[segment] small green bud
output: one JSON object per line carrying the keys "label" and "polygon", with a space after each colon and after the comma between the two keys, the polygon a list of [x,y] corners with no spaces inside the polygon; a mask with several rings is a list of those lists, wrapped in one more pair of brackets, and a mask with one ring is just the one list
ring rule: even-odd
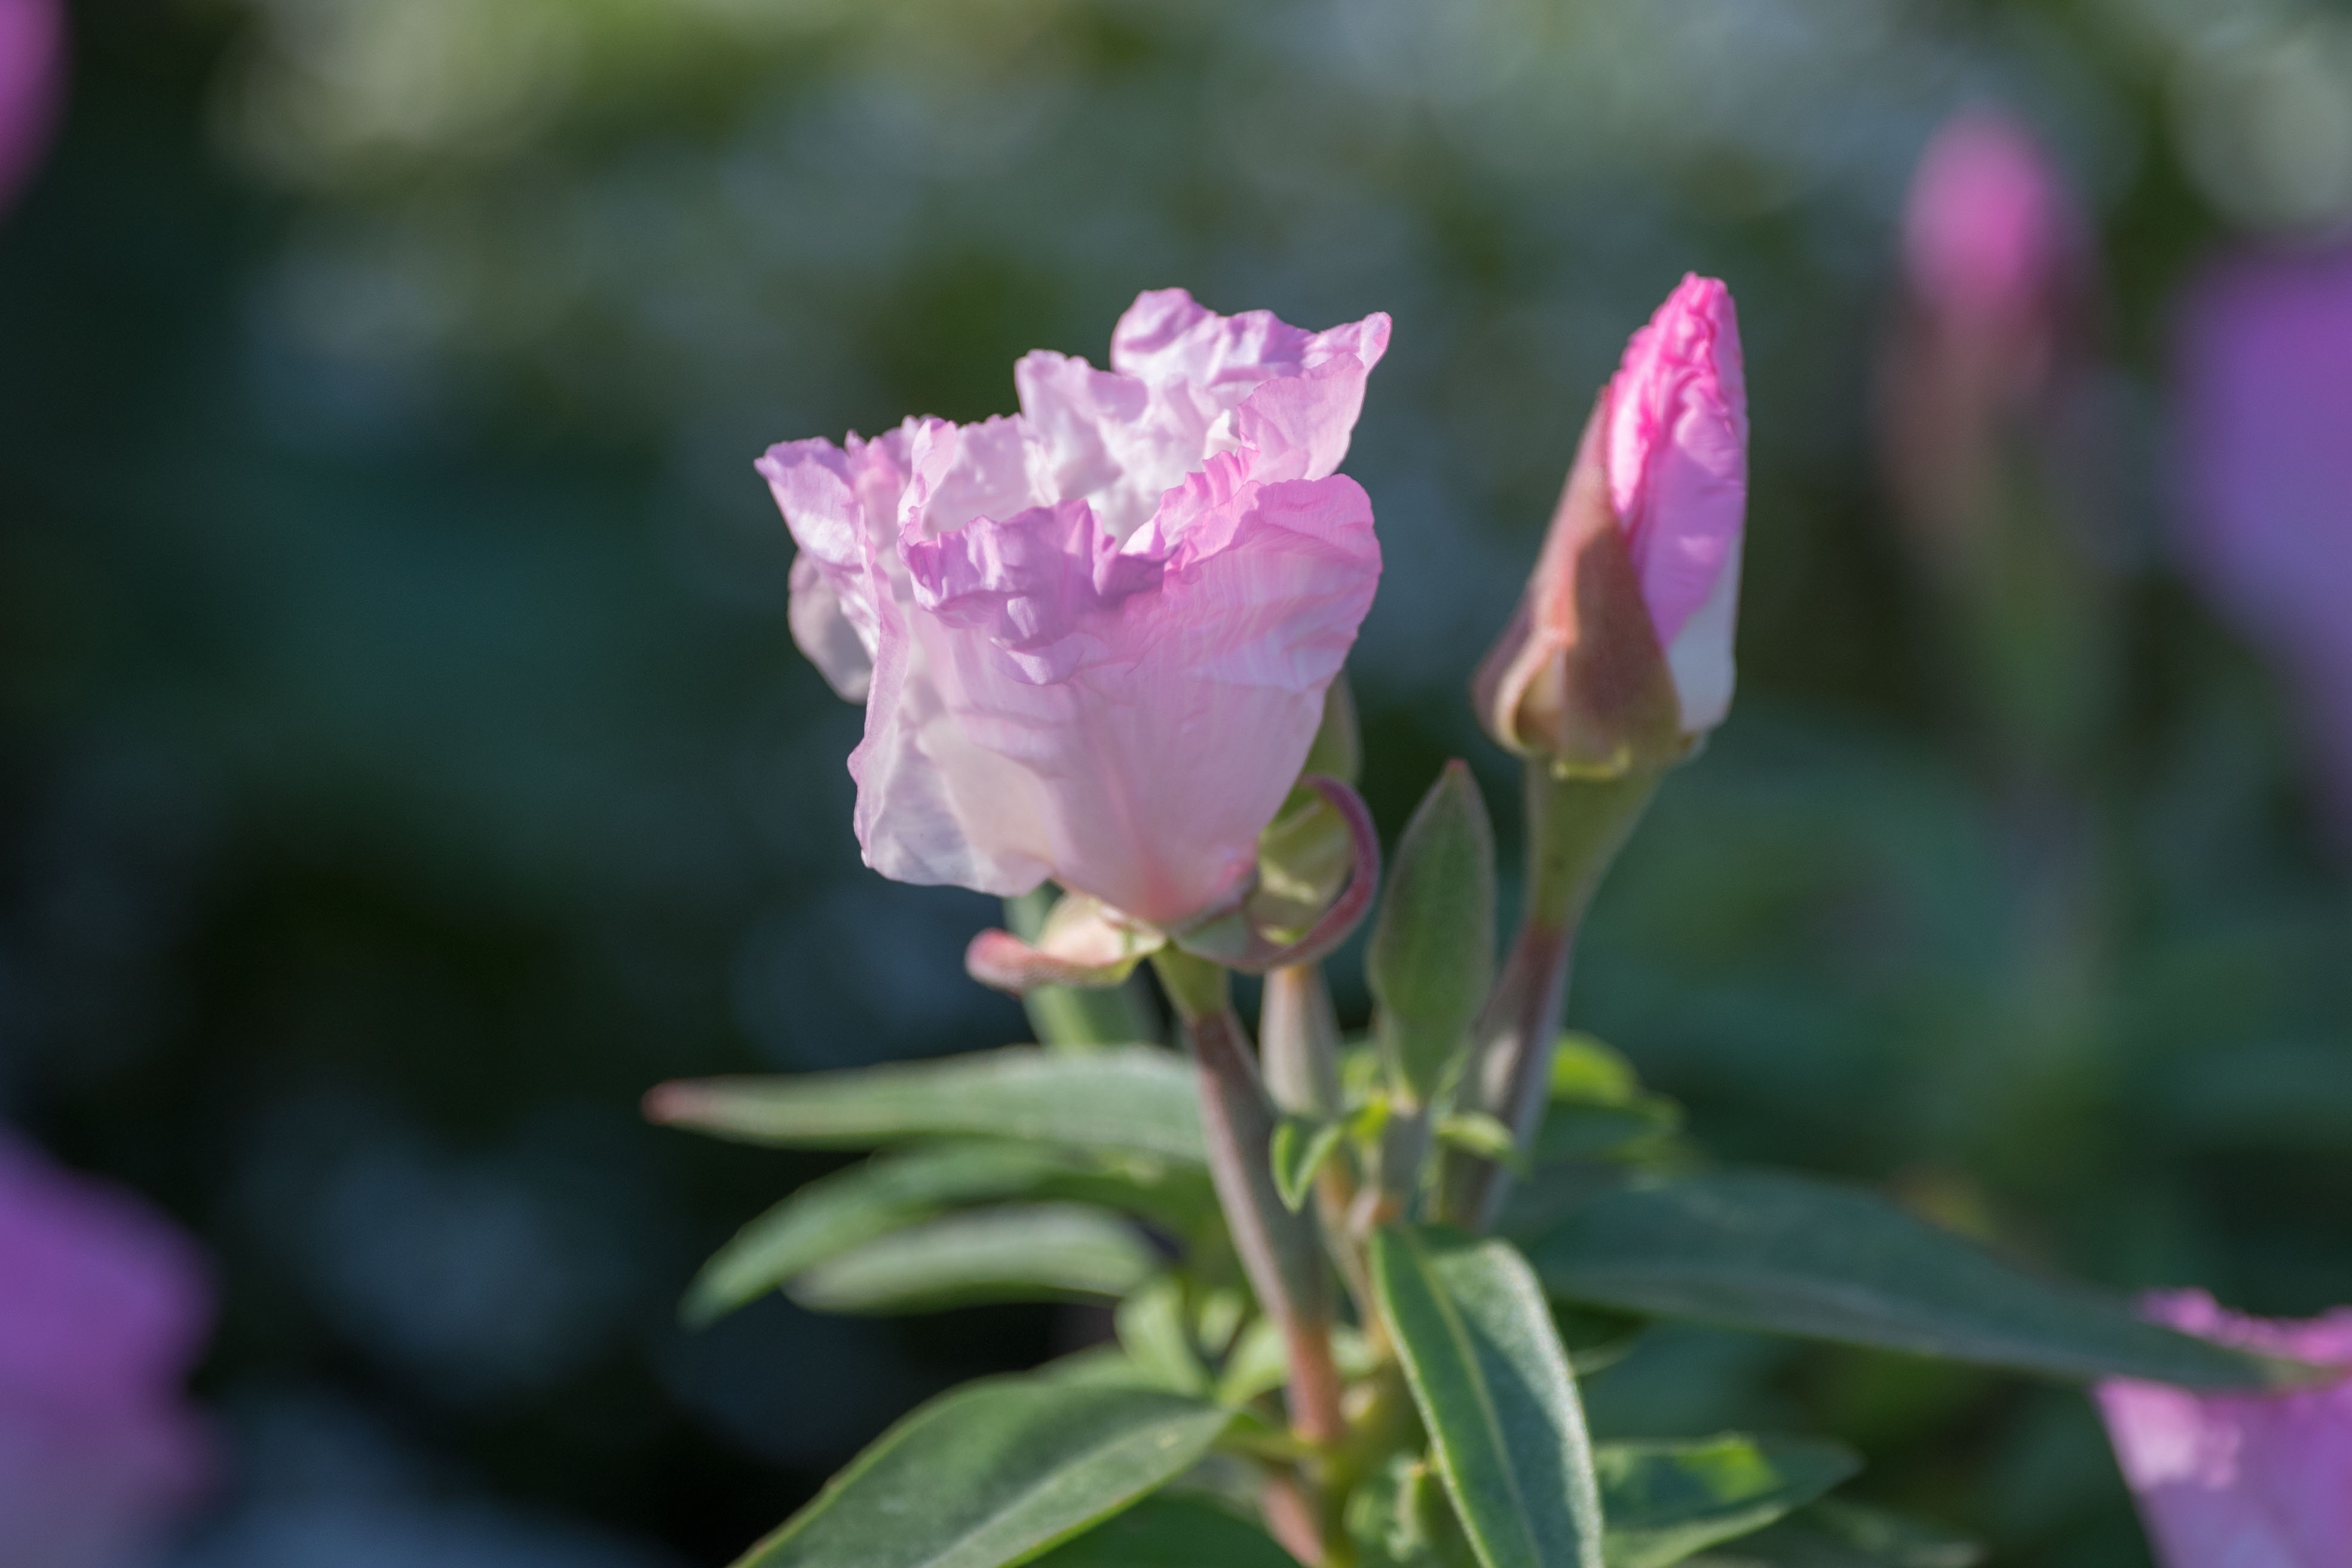
{"label": "small green bud", "polygon": [[1450,761],[1418,808],[1400,841],[1367,958],[1367,979],[1380,1010],[1378,1034],[1393,1084],[1412,1101],[1425,1105],[1458,1064],[1466,1035],[1486,995],[1496,963],[1496,876],[1493,830],[1482,797],[1465,763]]}

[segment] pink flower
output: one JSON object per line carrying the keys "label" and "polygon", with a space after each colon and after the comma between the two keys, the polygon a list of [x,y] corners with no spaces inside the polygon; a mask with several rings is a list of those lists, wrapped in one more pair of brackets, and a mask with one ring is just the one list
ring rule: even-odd
{"label": "pink flower", "polygon": [[2242,257],[2214,270],[2190,289],[2180,310],[2177,349],[2177,414],[2183,487],[2180,543],[2194,577],[2253,641],[2286,667],[2311,725],[2340,829],[2352,837],[2352,623],[2342,608],[2352,595],[2352,249],[2327,253]]}
{"label": "pink flower", "polygon": [[62,98],[63,16],[59,0],[0,0],[0,208],[5,208],[45,152]]}
{"label": "pink flower", "polygon": [[[2099,1384],[2095,1394],[2122,1470],[2167,1568],[2339,1568],[2352,1558],[2352,1381],[2283,1394],[2200,1393],[2162,1384],[2117,1380]],[[2201,1290],[2152,1293],[2141,1304],[2147,1318],[2221,1342],[2352,1370],[2352,1308],[2301,1322],[2266,1321],[2226,1311]]]}
{"label": "pink flower", "polygon": [[32,1152],[0,1136],[0,1560],[14,1568],[108,1568],[138,1556],[209,1479],[211,1452],[205,1431],[183,1399],[179,1386],[202,1342],[209,1312],[204,1272],[191,1244],[132,1197],[54,1169]]}
{"label": "pink flower", "polygon": [[1246,889],[1260,834],[1291,788],[1320,718],[1321,700],[1370,605],[1381,563],[1367,497],[1339,475],[1370,370],[1386,349],[1385,315],[1312,335],[1260,312],[1223,319],[1171,289],[1140,296],[1114,331],[1110,371],[1041,351],[1015,366],[1022,413],[969,426],[915,419],[874,442],[796,441],[772,448],[761,463],[803,552],[794,573],[794,635],[841,692],[867,700],[866,738],[850,761],[860,789],[856,822],[868,864],[897,879],[1019,894],[1049,877],[1143,924],[1171,930],[1227,907]]}
{"label": "pink flower", "polygon": [[1492,734],[1510,748],[1610,770],[1643,754],[1664,760],[1726,717],[1735,684],[1734,644],[1748,480],[1748,423],[1741,353],[1733,300],[1722,282],[1692,275],[1684,279],[1644,328],[1634,334],[1588,426],[1520,612],[1479,673],[1476,703]]}

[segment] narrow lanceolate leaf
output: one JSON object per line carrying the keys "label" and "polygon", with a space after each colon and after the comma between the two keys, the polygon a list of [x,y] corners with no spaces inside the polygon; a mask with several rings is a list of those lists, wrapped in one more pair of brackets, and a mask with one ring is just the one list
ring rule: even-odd
{"label": "narrow lanceolate leaf", "polygon": [[1149,1155],[1200,1165],[1205,1163],[1192,1068],[1180,1058],[1148,1047],[1112,1047],[1084,1054],[1017,1047],[834,1073],[680,1081],[660,1085],[646,1098],[649,1119],[742,1142],[797,1147],[858,1148],[923,1137],[965,1135],[1044,1142]]}
{"label": "narrow lanceolate leaf", "polygon": [[1106,1211],[1077,1205],[1026,1205],[966,1212],[926,1222],[865,1243],[797,1276],[786,1289],[794,1300],[815,1310],[875,1314],[922,1311],[985,1301],[1117,1299],[1144,1283],[1160,1261],[1134,1228]]}
{"label": "narrow lanceolate leaf", "polygon": [[1484,1568],[1600,1568],[1601,1516],[1580,1402],[1540,1288],[1524,1259],[1507,1242],[1399,1227],[1375,1233],[1369,1254],[1375,1292],[1399,1352],[1449,1496]]}
{"label": "narrow lanceolate leaf", "polygon": [[1602,1444],[1593,1452],[1608,1527],[1605,1546],[1607,1568],[1664,1568],[1708,1547],[1754,1531],[1818,1497],[1861,1468],[1853,1454],[1835,1445],[1820,1441],[1726,1435],[1696,1442]]}
{"label": "narrow lanceolate leaf", "polygon": [[1559,1299],[1748,1330],[1853,1342],[2073,1379],[2129,1377],[2202,1387],[2238,1387],[2303,1382],[2310,1369],[2215,1344],[2141,1321],[2125,1303],[2026,1273],[1862,1190],[1783,1173],[1727,1172],[1615,1185],[1576,1204],[1526,1246],[1546,1289]]}
{"label": "narrow lanceolate leaf", "polygon": [[1107,1162],[1082,1152],[989,1142],[945,1144],[886,1154],[808,1184],[745,1226],[705,1265],[686,1295],[681,1316],[699,1327],[857,1246],[966,1205],[1034,1196],[1097,1202],[1185,1228],[1207,1213],[1214,1199],[1199,1171],[1156,1161]]}
{"label": "narrow lanceolate leaf", "polygon": [[887,1433],[827,1485],[816,1499],[738,1561],[737,1568],[1008,1568],[1029,1560],[1125,1508],[1200,1461],[1231,1420],[1231,1412],[1163,1391],[1087,1380],[1034,1376],[1002,1377],[967,1385],[926,1404]]}
{"label": "narrow lanceolate leaf", "polygon": [[877,1157],[814,1181],[747,1225],[697,1273],[679,1312],[693,1326],[702,1326],[855,1247],[967,1205],[1036,1196],[1100,1203],[1184,1229],[1214,1202],[1205,1179],[1192,1168],[1156,1162],[1104,1162],[1082,1152],[1006,1142],[954,1142]]}
{"label": "narrow lanceolate leaf", "polygon": [[1299,1568],[1296,1561],[1261,1530],[1205,1499],[1177,1495],[1152,1496],[1036,1560],[1036,1568]]}

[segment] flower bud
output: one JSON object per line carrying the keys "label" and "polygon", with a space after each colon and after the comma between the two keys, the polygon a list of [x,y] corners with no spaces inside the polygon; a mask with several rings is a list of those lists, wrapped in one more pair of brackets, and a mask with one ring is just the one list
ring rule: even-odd
{"label": "flower bud", "polygon": [[1722,282],[1689,275],[1633,340],[1589,422],[1539,559],[1512,624],[1485,659],[1473,685],[1480,721],[1501,744],[1523,755],[1549,757],[1562,773],[1610,775],[1668,765],[1726,716],[1734,685],[1733,645],[1746,501],[1748,424],[1741,355],[1733,301]]}
{"label": "flower bud", "polygon": [[1426,1105],[1441,1088],[1462,1048],[1493,978],[1496,958],[1495,844],[1484,801],[1465,763],[1451,760],[1417,809],[1399,842],[1386,892],[1366,955],[1366,978],[1379,1010],[1377,1031],[1393,1084],[1415,1102]]}

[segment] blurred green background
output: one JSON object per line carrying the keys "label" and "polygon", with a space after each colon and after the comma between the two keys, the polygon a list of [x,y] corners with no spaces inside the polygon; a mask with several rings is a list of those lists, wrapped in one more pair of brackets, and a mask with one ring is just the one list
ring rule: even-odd
{"label": "blurred green background", "polygon": [[[1623,1048],[1719,1154],[1866,1177],[2025,1258],[2117,1288],[2200,1282],[2247,1310],[2297,1316],[2352,1299],[2352,907],[2280,688],[2168,564],[2165,323],[2179,287],[2222,248],[2352,214],[2352,10],[2315,0],[80,0],[68,120],[51,161],[0,228],[0,1106],[74,1163],[134,1184],[205,1239],[225,1311],[199,1389],[230,1432],[238,1482],[183,1554],[201,1568],[720,1564],[916,1399],[975,1371],[1033,1363],[1093,1331],[1082,1314],[1003,1307],[885,1323],[814,1318],[777,1299],[698,1336],[672,1325],[675,1296],[703,1254],[821,1162],[698,1143],[639,1123],[636,1096],[672,1075],[843,1066],[1023,1038],[1020,1011],[960,973],[990,900],[884,883],[858,865],[844,761],[860,723],[793,650],[783,618],[790,542],[750,462],[772,440],[1009,410],[1011,360],[1039,345],[1096,356],[1135,291],[1169,285],[1315,327],[1386,309],[1397,323],[1348,466],[1373,495],[1389,568],[1352,668],[1369,733],[1368,797],[1391,834],[1445,755],[1470,756],[1508,826],[1516,776],[1469,720],[1463,683],[1515,597],[1588,405],[1629,332],[1688,268],[1730,281],[1748,344],[1756,458],[1738,707],[1706,756],[1674,780],[1606,891],[1582,952],[1571,1018]],[[2042,134],[2101,230],[2116,679],[2053,833],[2022,812],[1874,475],[1871,384],[1894,306],[1900,202],[1921,145],[1955,107],[1991,100]],[[1613,1434],[1818,1425],[1871,1457],[1861,1491],[1980,1531],[2008,1564],[2147,1563],[2098,1426],[2078,1394],[1918,1363],[1677,1329],[1593,1382],[1594,1421]]]}

